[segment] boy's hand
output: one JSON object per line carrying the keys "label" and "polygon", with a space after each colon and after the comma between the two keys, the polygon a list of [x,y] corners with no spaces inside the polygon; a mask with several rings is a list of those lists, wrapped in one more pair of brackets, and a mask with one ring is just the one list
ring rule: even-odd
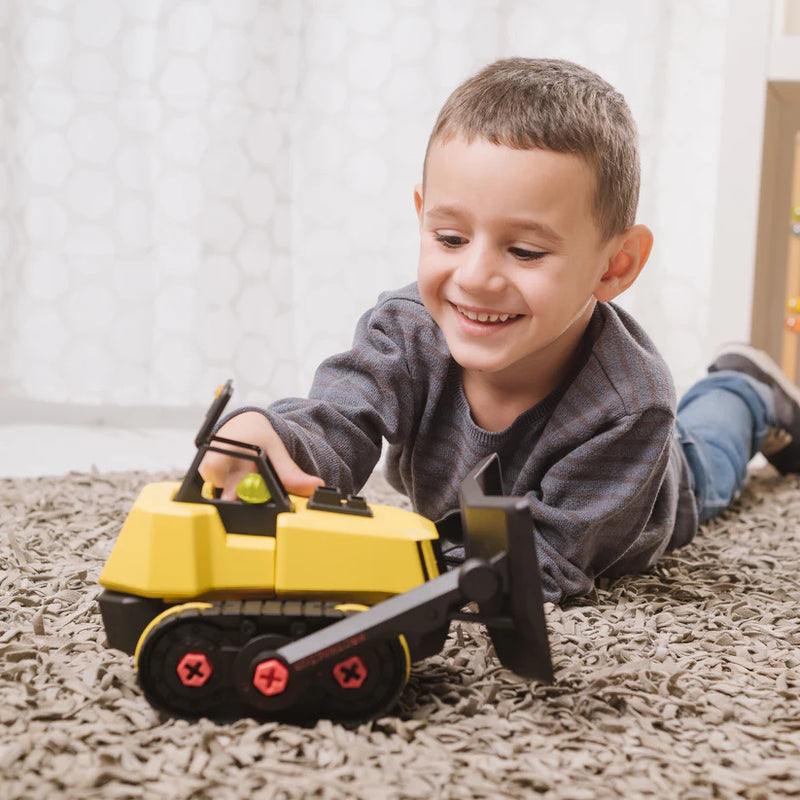
{"label": "boy's hand", "polygon": [[[263,448],[281,481],[288,492],[301,496],[311,496],[315,488],[324,484],[321,478],[305,473],[292,459],[283,443],[266,417],[257,411],[248,411],[235,416],[222,426],[217,433],[222,437],[257,445]],[[242,478],[254,470],[254,464],[251,460],[237,458],[214,452],[208,452],[202,460],[199,471],[204,480],[223,489],[221,499],[236,500],[236,488]]]}

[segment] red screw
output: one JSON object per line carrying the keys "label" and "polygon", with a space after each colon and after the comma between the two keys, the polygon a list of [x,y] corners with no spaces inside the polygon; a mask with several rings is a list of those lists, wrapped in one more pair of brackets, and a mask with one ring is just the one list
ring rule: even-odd
{"label": "red screw", "polygon": [[273,658],[261,662],[256,666],[252,682],[259,691],[266,696],[272,696],[282,693],[286,688],[289,677],[289,672],[285,665],[278,660]]}
{"label": "red screw", "polygon": [[361,687],[366,679],[368,674],[367,669],[362,659],[356,655],[338,663],[332,668],[333,675],[339,686],[345,689],[356,689]]}
{"label": "red screw", "polygon": [[211,676],[213,669],[212,664],[204,653],[193,652],[185,653],[175,669],[182,684],[189,687],[200,687],[204,685]]}

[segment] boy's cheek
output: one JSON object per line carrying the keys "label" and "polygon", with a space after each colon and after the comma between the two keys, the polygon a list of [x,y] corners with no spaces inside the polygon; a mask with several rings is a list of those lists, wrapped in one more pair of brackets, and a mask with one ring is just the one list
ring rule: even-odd
{"label": "boy's cheek", "polygon": [[424,302],[427,303],[431,293],[431,288],[435,281],[430,266],[421,262],[417,271],[417,279],[419,290]]}
{"label": "boy's cheek", "polygon": [[420,258],[418,264],[418,280],[425,281],[430,284],[443,280],[450,270],[446,262],[442,262],[442,259],[436,254],[421,252]]}
{"label": "boy's cheek", "polygon": [[436,319],[437,314],[435,300],[435,293],[429,283],[425,280],[424,276],[418,276],[418,286],[423,304],[430,314]]}

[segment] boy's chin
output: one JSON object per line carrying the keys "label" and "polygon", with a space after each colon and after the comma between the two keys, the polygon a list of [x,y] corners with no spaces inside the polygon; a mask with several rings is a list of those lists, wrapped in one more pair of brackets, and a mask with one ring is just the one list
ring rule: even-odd
{"label": "boy's chin", "polygon": [[451,348],[451,354],[455,362],[461,367],[462,371],[489,375],[502,372],[513,365],[507,359],[494,355],[481,355],[473,353],[465,353],[462,349],[456,348],[455,351]]}

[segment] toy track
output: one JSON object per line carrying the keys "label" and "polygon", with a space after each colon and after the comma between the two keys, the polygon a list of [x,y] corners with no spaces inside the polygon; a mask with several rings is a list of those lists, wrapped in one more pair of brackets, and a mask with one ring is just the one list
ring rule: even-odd
{"label": "toy track", "polygon": [[376,717],[392,708],[408,678],[409,654],[403,637],[364,642],[299,672],[277,652],[282,646],[355,613],[353,608],[330,603],[268,600],[209,603],[190,603],[171,607],[153,621],[143,634],[137,650],[138,680],[148,700],[154,707],[189,718],[205,716],[222,721],[242,716],[298,722],[311,721],[324,717],[350,724]]}

